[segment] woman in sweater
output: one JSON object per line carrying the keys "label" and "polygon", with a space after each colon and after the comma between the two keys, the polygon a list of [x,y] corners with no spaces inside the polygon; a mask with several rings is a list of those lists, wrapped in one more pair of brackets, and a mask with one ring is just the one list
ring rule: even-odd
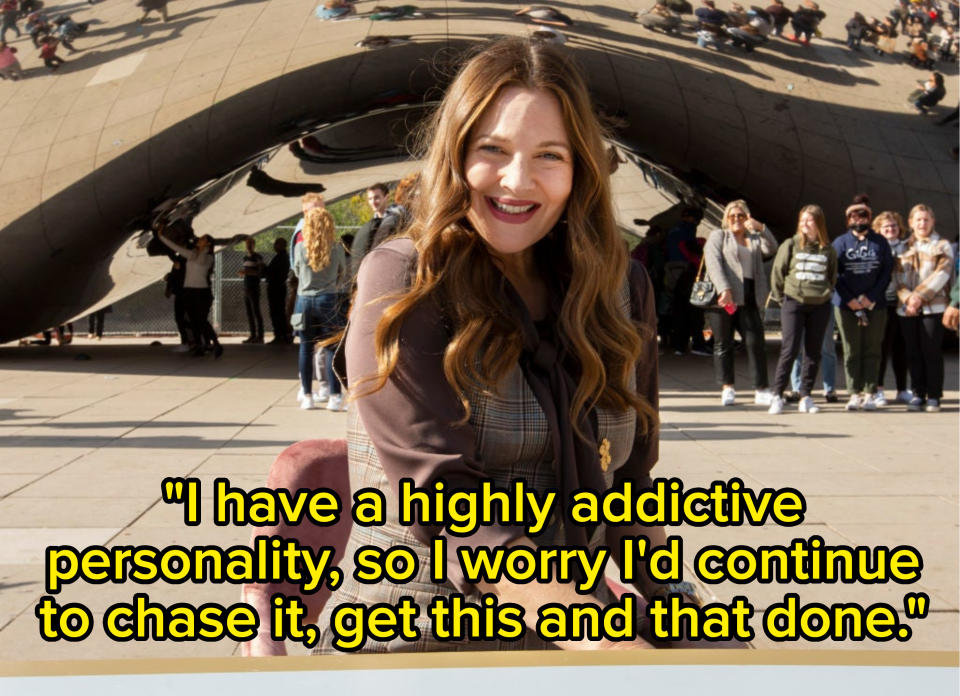
{"label": "woman in sweater", "polygon": [[804,354],[799,407],[800,412],[815,413],[819,411],[810,395],[818,368],[824,335],[832,308],[831,299],[837,276],[837,254],[830,244],[823,212],[819,206],[807,205],[799,213],[797,233],[781,246],[774,261],[771,278],[771,299],[781,303],[782,344],[774,381],[773,396],[769,410],[772,415],[782,413],[784,405],[783,392],[786,385],[790,368],[803,342]]}
{"label": "woman in sweater", "polygon": [[776,240],[764,224],[752,218],[745,201],[737,199],[726,206],[721,227],[710,234],[704,249],[706,270],[719,295],[717,308],[709,309],[706,313],[714,338],[714,363],[717,380],[722,385],[721,404],[727,406],[735,404],[734,375],[734,354],[733,331],[736,323],[745,340],[755,391],[755,404],[770,406],[772,397],[768,384],[763,325],[761,314],[769,289],[763,261],[773,256],[777,248]]}
{"label": "woman in sweater", "polygon": [[[888,403],[883,389],[887,362],[891,361],[896,387],[896,400],[908,404],[913,395],[907,390],[907,361],[905,345],[897,316],[897,291],[896,278],[892,275],[886,294],[887,319],[881,349],[880,364],[875,401],[878,406],[884,406]],[[892,211],[884,211],[876,216],[873,223],[873,229],[888,241],[895,262],[906,247],[905,235],[906,227],[900,214]]]}
{"label": "woman in sweater", "polygon": [[943,388],[944,372],[942,350],[942,317],[949,304],[950,285],[953,278],[954,260],[951,245],[936,233],[934,212],[926,205],[918,204],[911,210],[908,221],[912,234],[897,262],[896,271],[897,294],[900,303],[897,312],[905,343],[914,395],[908,405],[909,410],[933,412],[939,411]]}
{"label": "woman in sweater", "polygon": [[834,240],[833,246],[837,253],[838,275],[833,301],[836,320],[843,341],[844,362],[849,400],[845,407],[847,411],[876,410],[877,404],[874,395],[879,368],[882,340],[887,316],[885,310],[885,295],[893,263],[890,247],[886,240],[871,229],[872,212],[866,195],[858,194],[846,211],[847,231]]}
{"label": "woman in sweater", "polygon": [[[343,247],[335,238],[335,225],[331,214],[324,208],[312,208],[306,212],[302,232],[302,242],[294,247],[292,269],[298,280],[295,316],[299,313],[299,321],[294,321],[294,328],[300,331],[299,366],[302,390],[299,398],[301,409],[312,409],[314,405],[312,386],[314,371],[313,355],[315,342],[329,337],[343,328],[340,303],[340,290],[347,275],[346,257]],[[333,372],[332,347],[325,347],[328,383],[330,391],[326,409],[333,411],[344,410],[341,386]]]}
{"label": "woman in sweater", "polygon": [[212,345],[215,358],[219,358],[224,351],[208,318],[213,299],[209,276],[214,263],[213,249],[215,240],[209,235],[198,237],[193,250],[175,243],[165,236],[165,230],[162,226],[158,231],[158,237],[165,245],[182,256],[186,261],[185,275],[182,290],[184,303],[192,332],[197,344],[193,351],[194,356],[203,356],[205,346]]}

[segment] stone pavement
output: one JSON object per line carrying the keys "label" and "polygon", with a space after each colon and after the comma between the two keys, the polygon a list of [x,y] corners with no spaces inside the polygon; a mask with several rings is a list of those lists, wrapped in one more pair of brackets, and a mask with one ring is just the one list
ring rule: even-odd
{"label": "stone pavement", "polygon": [[[241,488],[262,485],[271,462],[282,448],[300,439],[343,436],[346,414],[300,410],[295,404],[296,354],[294,348],[230,344],[219,362],[170,353],[170,345],[150,346],[147,339],[109,339],[97,344],[80,339],[69,347],[0,347],[0,660],[207,656],[234,654],[233,643],[116,643],[104,638],[98,625],[86,641],[43,643],[32,608],[43,593],[43,550],[46,545],[151,544],[155,546],[246,543],[250,529],[214,526],[208,519],[196,528],[183,525],[181,507],[160,501],[160,482],[164,476],[196,476],[208,498],[214,477],[225,476]],[[825,405],[819,415],[803,415],[791,410],[777,418],[745,400],[733,408],[720,408],[709,357],[662,357],[662,445],[658,476],[679,476],[687,487],[738,477],[753,488],[794,486],[804,494],[809,507],[800,527],[681,528],[688,562],[702,544],[788,544],[795,537],[821,536],[827,544],[914,544],[925,558],[922,579],[916,585],[717,586],[715,595],[723,601],[745,593],[759,610],[795,589],[803,601],[885,603],[901,608],[906,591],[927,591],[932,601],[928,619],[910,621],[914,637],[907,643],[866,644],[802,643],[801,648],[958,650],[958,498],[957,357],[948,355],[946,407],[940,414],[915,414],[898,405],[876,413],[844,413],[841,404]],[[66,587],[57,602],[84,602],[96,613],[143,590],[155,601],[234,604],[238,588],[225,585],[90,585],[82,582]],[[758,647],[791,647],[759,639]],[[738,377],[747,380],[745,361],[740,360]],[[770,343],[771,365],[778,344]]]}

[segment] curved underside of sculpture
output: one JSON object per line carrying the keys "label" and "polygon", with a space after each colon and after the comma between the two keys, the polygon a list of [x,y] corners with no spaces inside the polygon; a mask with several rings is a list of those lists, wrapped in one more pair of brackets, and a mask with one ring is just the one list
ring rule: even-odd
{"label": "curved underside of sculpture", "polygon": [[[0,192],[0,343],[51,326],[126,296],[163,275],[169,264],[145,252],[150,221],[196,201],[195,231],[221,236],[262,231],[296,213],[300,203],[289,184],[324,184],[330,201],[379,180],[394,180],[417,167],[405,154],[412,130],[442,90],[457,57],[480,41],[505,34],[528,34],[538,27],[513,15],[519,5],[496,2],[451,2],[420,5],[420,15],[393,22],[376,21],[357,3],[358,15],[335,21],[318,20],[312,0],[267,0],[232,4],[184,0],[171,6],[170,22],[107,41],[110,29],[127,30],[138,16],[135,7],[101,9],[103,47],[72,61],[71,70],[1,85],[0,117],[7,115]],[[839,46],[804,47],[779,41],[750,54],[699,50],[688,35],[663,35],[639,28],[626,1],[601,5],[557,4],[575,23],[558,29],[585,70],[598,110],[609,118],[617,145],[632,167],[626,174],[718,203],[742,196],[781,238],[791,233],[798,207],[814,201],[824,207],[834,235],[840,231],[842,210],[855,192],[868,192],[876,209],[901,210],[921,200],[935,207],[939,228],[955,235],[957,212],[956,170],[948,152],[957,135],[905,109],[902,95],[915,74],[905,67],[850,60]],[[629,219],[629,185],[618,209]],[[298,143],[310,135],[307,151]]]}

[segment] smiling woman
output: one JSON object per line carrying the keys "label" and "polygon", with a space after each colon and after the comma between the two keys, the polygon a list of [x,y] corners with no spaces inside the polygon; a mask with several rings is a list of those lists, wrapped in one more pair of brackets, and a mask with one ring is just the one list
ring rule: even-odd
{"label": "smiling woman", "polygon": [[[387,490],[386,524],[374,527],[354,525],[345,554],[344,583],[320,617],[320,653],[337,649],[338,607],[415,602],[417,640],[392,636],[362,644],[367,651],[651,647],[640,632],[618,641],[575,639],[553,642],[536,633],[538,612],[546,605],[612,604],[615,600],[602,582],[586,596],[575,589],[592,572],[581,563],[564,583],[487,582],[463,572],[456,560],[483,548],[548,547],[582,550],[570,558],[593,558],[602,545],[618,556],[621,536],[643,534],[662,544],[663,530],[627,524],[616,528],[569,523],[571,492],[579,490],[602,492],[621,484],[650,485],[649,471],[657,460],[657,354],[652,290],[640,266],[630,267],[614,218],[610,196],[608,153],[579,69],[558,48],[512,38],[488,46],[465,64],[433,117],[408,236],[383,243],[364,259],[346,343],[347,373],[356,396],[348,417],[351,486]],[[397,496],[407,487],[463,492],[494,485],[506,490],[520,480],[537,496],[555,490],[559,508],[543,528],[531,529],[499,515],[464,536],[433,517],[410,520],[398,514]],[[523,608],[524,636],[491,633],[471,644],[439,639],[428,610],[437,595],[485,612],[499,601]],[[418,575],[402,586],[365,583],[354,577],[351,561],[359,550],[405,546],[418,557]],[[445,572],[436,574],[430,557],[438,534],[448,535]],[[660,587],[638,585],[637,591],[649,596]]]}

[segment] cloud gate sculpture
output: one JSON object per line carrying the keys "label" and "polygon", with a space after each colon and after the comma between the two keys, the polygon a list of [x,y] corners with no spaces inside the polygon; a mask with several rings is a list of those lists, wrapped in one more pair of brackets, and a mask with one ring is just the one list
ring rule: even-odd
{"label": "cloud gate sculpture", "polygon": [[[911,112],[902,99],[920,73],[906,66],[854,56],[840,42],[846,7],[826,8],[837,40],[810,47],[773,40],[755,51],[699,49],[691,31],[666,34],[640,27],[633,14],[643,6],[623,0],[594,4],[561,1],[553,5],[573,24],[545,27],[515,14],[520,4],[474,0],[385,8],[367,2],[315,4],[314,0],[184,0],[170,6],[169,21],[137,24],[138,8],[96,4],[74,14],[96,20],[78,45],[85,49],[53,75],[38,67],[22,81],[0,83],[0,307],[0,343],[52,326],[124,297],[162,276],[169,264],[147,253],[150,221],[194,209],[196,232],[224,236],[262,231],[297,213],[299,188],[322,183],[329,201],[352,193],[377,180],[395,180],[416,168],[406,153],[412,131],[442,90],[454,59],[477,42],[500,35],[540,32],[544,40],[563,41],[585,69],[598,110],[609,118],[627,176],[667,190],[673,198],[694,195],[717,204],[742,196],[781,238],[791,233],[798,207],[814,201],[824,207],[834,235],[840,232],[842,210],[855,192],[868,192],[876,209],[901,210],[923,200],[936,210],[940,231],[955,237],[957,214],[956,166],[950,154],[957,132]],[[631,199],[641,187],[624,186],[619,204],[624,228],[632,227]]]}

